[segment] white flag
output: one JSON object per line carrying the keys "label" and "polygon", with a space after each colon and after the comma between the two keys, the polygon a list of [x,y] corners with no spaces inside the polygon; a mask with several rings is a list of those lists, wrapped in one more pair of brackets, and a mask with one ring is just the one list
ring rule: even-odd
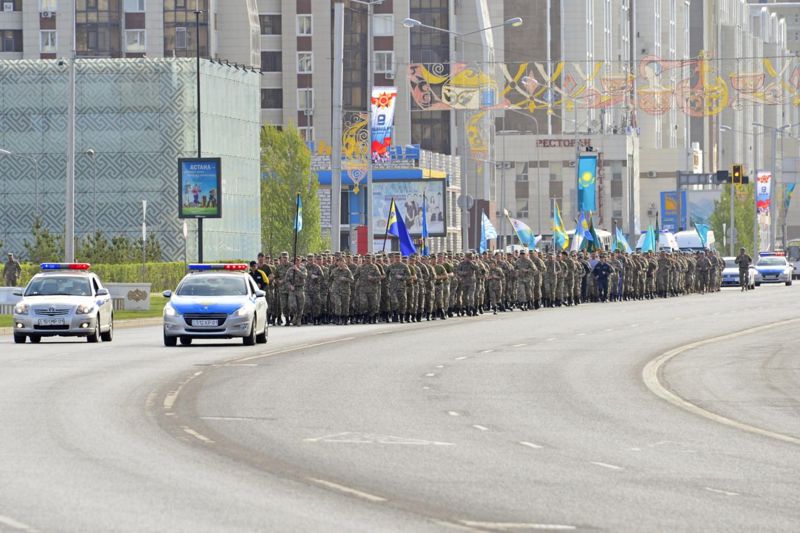
{"label": "white flag", "polygon": [[482,213],[482,220],[483,234],[487,240],[490,239],[496,239],[498,236],[497,232],[487,215],[484,213]]}

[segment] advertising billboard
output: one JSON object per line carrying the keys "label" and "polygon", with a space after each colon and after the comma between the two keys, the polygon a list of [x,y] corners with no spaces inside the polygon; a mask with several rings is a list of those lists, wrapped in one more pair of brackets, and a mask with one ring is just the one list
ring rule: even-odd
{"label": "advertising billboard", "polygon": [[221,171],[221,158],[180,158],[178,162],[178,178],[179,218],[222,218]]}
{"label": "advertising billboard", "polygon": [[391,155],[389,151],[392,145],[392,132],[394,124],[394,118],[397,95],[397,89],[394,87],[374,87],[371,96],[372,120],[371,128],[372,132],[371,147],[371,152],[373,161],[387,161],[391,160]]}
{"label": "advertising billboard", "polygon": [[721,194],[720,190],[691,190],[685,191],[686,199],[683,205],[684,211],[683,215],[686,225],[682,229],[688,230],[693,228],[697,224],[711,225],[710,219],[720,198]]}
{"label": "advertising billboard", "polygon": [[447,231],[446,188],[446,179],[427,179],[408,181],[377,181],[373,182],[372,200],[373,206],[372,220],[373,232],[376,237],[385,235],[387,219],[393,198],[402,217],[411,236],[420,236],[422,231],[423,197],[426,207],[428,232],[430,237],[437,236],[446,236]]}

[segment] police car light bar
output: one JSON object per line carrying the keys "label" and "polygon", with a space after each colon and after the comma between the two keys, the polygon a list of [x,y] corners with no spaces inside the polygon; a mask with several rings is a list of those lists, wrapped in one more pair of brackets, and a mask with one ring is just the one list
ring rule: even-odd
{"label": "police car light bar", "polygon": [[245,271],[249,269],[248,265],[244,264],[189,264],[188,269],[191,271],[210,271],[214,270],[231,271]]}
{"label": "police car light bar", "polygon": [[781,251],[777,251],[773,252],[760,252],[759,255],[761,257],[767,257],[776,256],[781,257],[785,256],[785,252]]}
{"label": "police car light bar", "polygon": [[87,263],[42,263],[40,266],[42,270],[76,270],[85,271],[90,269],[91,265]]}

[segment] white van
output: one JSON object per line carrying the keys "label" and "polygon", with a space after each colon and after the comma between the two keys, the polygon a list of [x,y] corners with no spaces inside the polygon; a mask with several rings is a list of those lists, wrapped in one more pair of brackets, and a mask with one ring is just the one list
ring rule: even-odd
{"label": "white van", "polygon": [[675,239],[681,251],[699,251],[704,249],[715,250],[715,238],[713,230],[708,231],[706,246],[704,247],[696,230],[687,230],[685,231],[681,231],[674,234]]}
{"label": "white van", "polygon": [[[676,252],[680,249],[673,233],[664,231],[658,233],[658,251],[665,250],[665,251]],[[646,231],[640,235],[635,250],[640,251],[646,237]]]}

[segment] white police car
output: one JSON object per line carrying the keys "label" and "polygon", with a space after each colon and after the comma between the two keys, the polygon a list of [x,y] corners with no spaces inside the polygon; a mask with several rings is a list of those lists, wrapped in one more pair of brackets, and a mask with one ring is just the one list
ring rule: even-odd
{"label": "white police car", "polygon": [[[740,287],[739,274],[739,268],[735,261],[736,261],[736,257],[724,257],[725,266],[722,275],[722,287]],[[748,272],[748,280],[747,287],[751,289],[755,288],[756,270],[754,266],[750,265]]]}
{"label": "white police car", "polygon": [[89,271],[90,265],[85,263],[42,263],[41,267],[42,271],[31,279],[24,291],[14,293],[22,297],[13,310],[14,331],[13,335],[15,343],[25,343],[26,339],[30,339],[31,343],[39,343],[43,337],[56,336],[85,336],[89,342],[113,341],[113,303],[108,290],[104,288],[97,275]]}
{"label": "white police car", "polygon": [[757,272],[756,274],[755,285],[758,286],[762,283],[785,283],[786,286],[791,286],[794,269],[794,265],[787,261],[786,257],[781,253],[761,252],[755,266]]}
{"label": "white police car", "polygon": [[245,345],[267,342],[268,328],[268,309],[264,291],[259,290],[248,272],[248,266],[243,264],[190,264],[188,273],[179,284],[175,292],[166,291],[162,294],[170,300],[164,307],[163,320],[163,339],[165,346],[175,346],[179,339],[181,344],[188,345],[195,339],[219,339],[242,338]]}

